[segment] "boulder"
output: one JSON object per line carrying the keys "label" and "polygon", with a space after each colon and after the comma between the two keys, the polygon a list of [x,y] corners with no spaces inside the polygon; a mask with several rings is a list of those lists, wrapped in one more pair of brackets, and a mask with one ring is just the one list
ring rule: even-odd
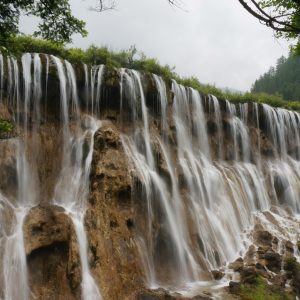
{"label": "boulder", "polygon": [[71,225],[71,221],[67,215],[65,215],[63,209],[59,207],[55,206],[36,206],[30,210],[24,221],[23,230],[24,228],[24,238],[26,255],[28,255],[37,249],[61,242],[69,242],[70,236]]}
{"label": "boulder", "polygon": [[243,269],[244,265],[244,262],[242,258],[241,257],[239,258],[234,262],[229,264],[228,268],[229,266],[229,268],[234,270],[234,272],[239,272]]}
{"label": "boulder", "polygon": [[264,256],[264,258],[266,263],[266,267],[273,272],[278,273],[281,271],[281,267],[282,259],[281,255],[272,251],[267,251]]}

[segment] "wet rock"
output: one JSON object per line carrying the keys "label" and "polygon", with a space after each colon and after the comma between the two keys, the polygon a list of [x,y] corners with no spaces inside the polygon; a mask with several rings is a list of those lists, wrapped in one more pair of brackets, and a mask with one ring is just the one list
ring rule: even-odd
{"label": "wet rock", "polygon": [[17,139],[11,139],[7,140],[0,140],[0,154],[1,152],[0,161],[0,189],[2,194],[9,195],[15,195],[16,193],[17,176],[16,165],[16,149]]}
{"label": "wet rock", "polygon": [[68,242],[70,237],[70,233],[71,223],[70,219],[66,216],[61,208],[54,206],[38,206],[31,209],[25,219],[23,227],[24,232],[25,251],[27,256],[33,251],[40,248],[48,246],[55,243],[62,242]]}
{"label": "wet rock", "polygon": [[291,254],[295,253],[294,252],[294,244],[290,241],[286,241],[285,244],[285,250]]}
{"label": "wet rock", "polygon": [[214,279],[217,280],[221,280],[223,278],[225,274],[222,272],[218,270],[214,270],[210,273],[212,273]]}
{"label": "wet rock", "polygon": [[280,272],[281,268],[282,259],[280,254],[270,251],[269,251],[265,253],[264,258],[266,262],[266,267],[270,270],[276,273]]}
{"label": "wet rock", "polygon": [[252,284],[256,283],[256,280],[258,275],[255,269],[251,268],[244,268],[241,272],[241,283]]}
{"label": "wet rock", "polygon": [[137,300],[159,300],[162,299],[158,296],[156,295],[148,295],[144,293],[141,294],[140,293],[137,297]]}
{"label": "wet rock", "polygon": [[103,121],[101,127],[96,133],[94,139],[94,146],[95,150],[99,150],[102,151],[105,147],[108,148],[116,148],[120,146],[120,142],[119,135],[117,131],[112,125],[111,123],[107,121]]}
{"label": "wet rock", "polygon": [[284,196],[284,193],[289,186],[289,182],[288,179],[280,175],[275,175],[274,178],[274,186],[278,199],[284,199],[283,194]]}
{"label": "wet rock", "polygon": [[273,236],[268,231],[264,230],[256,230],[254,233],[254,239],[257,244],[263,246],[267,246],[271,247],[272,246],[272,242]]}
{"label": "wet rock", "polygon": [[230,281],[229,285],[229,289],[230,293],[234,294],[238,294],[240,291],[240,283],[238,282]]}
{"label": "wet rock", "polygon": [[293,288],[294,292],[298,295],[296,296],[300,296],[300,265],[295,258],[289,258],[285,260],[284,265],[284,270],[286,271],[286,275],[289,280],[291,280],[290,284]]}
{"label": "wet rock", "polygon": [[246,265],[255,265],[256,259],[256,249],[254,245],[250,245],[245,255],[244,260]]}
{"label": "wet rock", "polygon": [[255,264],[255,268],[257,273],[261,276],[265,278],[269,278],[269,274],[267,270],[266,269],[265,265],[260,262],[259,262]]}
{"label": "wet rock", "polygon": [[260,259],[264,259],[265,255],[265,253],[269,251],[271,248],[272,247],[266,246],[262,247],[258,247],[257,252],[258,258]]}
{"label": "wet rock", "polygon": [[244,262],[242,258],[238,258],[235,262],[231,263],[230,263],[228,267],[231,269],[232,269],[236,272],[240,272],[244,266]]}
{"label": "wet rock", "polygon": [[272,283],[274,286],[282,288],[282,289],[285,288],[285,285],[287,281],[286,276],[282,275],[277,275],[272,278]]}
{"label": "wet rock", "polygon": [[25,219],[23,227],[25,250],[27,256],[28,268],[28,274],[30,286],[35,299],[61,299],[63,298],[72,300],[80,298],[81,269],[76,236],[70,218],[65,214],[63,209],[56,206],[44,205],[40,205],[31,209]]}

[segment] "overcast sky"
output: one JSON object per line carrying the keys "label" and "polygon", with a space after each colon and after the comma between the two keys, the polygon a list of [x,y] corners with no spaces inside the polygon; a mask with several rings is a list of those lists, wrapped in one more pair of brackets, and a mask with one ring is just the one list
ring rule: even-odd
{"label": "overcast sky", "polygon": [[[253,82],[272,65],[274,65],[279,57],[288,53],[288,47],[289,43],[284,40],[277,40],[270,29],[262,25],[253,17],[248,14],[236,0],[182,0],[183,9],[172,8],[165,0],[119,0],[116,10],[99,13],[91,11],[89,7],[95,4],[97,0],[71,0],[72,8],[75,15],[87,22],[88,38],[74,37],[74,46],[86,48],[93,43],[99,46],[107,46],[114,50],[127,49],[132,45],[136,45],[137,49],[143,52],[148,56],[157,58],[163,64],[168,64],[176,67],[175,71],[182,76],[197,76],[201,82],[215,84],[220,87],[227,87],[244,91],[249,90]],[[26,19],[22,25],[24,31],[29,32],[32,22]]]}

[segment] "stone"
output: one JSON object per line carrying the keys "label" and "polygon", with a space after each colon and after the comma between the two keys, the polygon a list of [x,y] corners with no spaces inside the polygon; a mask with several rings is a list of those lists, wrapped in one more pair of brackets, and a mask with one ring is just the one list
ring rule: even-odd
{"label": "stone", "polygon": [[36,206],[30,210],[28,214],[25,219],[23,227],[24,231],[25,251],[27,256],[37,249],[45,247],[55,243],[64,242],[69,242],[70,236],[71,225],[71,221],[67,215],[65,215],[63,209],[59,207],[53,206]]}
{"label": "stone", "polygon": [[254,232],[254,239],[257,244],[261,246],[266,246],[271,247],[272,245],[273,236],[267,231],[265,230],[258,230]]}
{"label": "stone", "polygon": [[228,267],[229,268],[234,270],[234,272],[240,272],[244,266],[244,262],[242,258],[238,258],[235,262],[229,264]]}
{"label": "stone", "polygon": [[282,259],[280,254],[270,251],[269,251],[265,253],[264,258],[266,262],[266,267],[273,272],[277,273],[280,272],[281,268]]}
{"label": "stone", "polygon": [[258,275],[257,274],[256,270],[252,268],[244,268],[241,272],[241,283],[252,284],[254,284],[256,281]]}
{"label": "stone", "polygon": [[286,251],[293,254],[294,252],[294,244],[290,241],[286,241],[285,243],[285,247]]}
{"label": "stone", "polygon": [[225,275],[222,271],[216,270],[214,270],[210,273],[212,273],[214,279],[217,280],[221,280],[224,276]]}
{"label": "stone", "polygon": [[229,284],[229,292],[233,294],[238,294],[240,291],[240,283],[238,282],[230,281]]}

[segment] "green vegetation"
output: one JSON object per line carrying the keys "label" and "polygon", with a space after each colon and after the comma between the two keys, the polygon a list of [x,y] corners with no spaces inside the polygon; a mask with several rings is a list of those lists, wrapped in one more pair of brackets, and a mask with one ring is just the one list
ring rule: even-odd
{"label": "green vegetation", "polygon": [[0,134],[7,134],[12,132],[13,130],[13,124],[10,122],[6,120],[0,120]]}
{"label": "green vegetation", "polygon": [[253,16],[258,19],[261,23],[274,30],[277,37],[282,37],[288,39],[298,39],[298,42],[294,48],[299,55],[300,53],[300,0],[253,0],[249,1],[245,0],[238,0],[243,7]]}
{"label": "green vegetation", "polygon": [[17,0],[13,1],[0,1],[0,44],[6,46],[10,39],[14,36],[19,33],[19,20],[21,15],[33,16],[39,18],[40,22],[38,26],[38,30],[34,32],[34,36],[39,36],[45,39],[53,41],[57,43],[67,43],[71,42],[71,37],[73,33],[78,33],[84,36],[88,34],[85,29],[85,22],[74,17],[71,11],[70,5],[68,0],[37,1],[33,0]]}
{"label": "green vegetation", "polygon": [[288,271],[300,271],[300,265],[294,257],[290,257],[285,259],[284,269]]}
{"label": "green vegetation", "polygon": [[224,91],[213,85],[200,83],[196,77],[184,78],[180,77],[174,70],[175,68],[168,65],[161,66],[157,59],[147,57],[133,46],[130,49],[117,52],[113,51],[106,47],[98,47],[91,45],[86,51],[78,48],[67,48],[52,42],[34,38],[30,36],[19,35],[11,39],[6,48],[0,48],[2,53],[9,53],[18,56],[25,52],[34,52],[52,54],[68,60],[75,64],[83,62],[91,65],[104,64],[111,68],[118,68],[122,67],[136,69],[148,73],[154,73],[163,77],[168,81],[174,79],[179,83],[193,88],[205,94],[212,94],[221,99],[227,99],[232,102],[241,103],[249,102],[266,103],[275,107],[281,107],[293,110],[300,111],[300,102],[294,101],[286,101],[279,95],[270,95],[266,93],[235,93],[228,91]]}
{"label": "green vegetation", "polygon": [[259,276],[256,277],[254,284],[249,285],[243,284],[241,286],[240,292],[239,294],[243,300],[286,300],[293,299],[292,296],[282,291],[274,289],[271,285],[270,287],[265,280]]}
{"label": "green vegetation", "polygon": [[276,67],[271,67],[268,72],[264,74],[257,80],[255,82],[252,88],[252,92],[255,93],[263,92],[275,95],[278,95],[285,99],[294,100],[300,100],[300,62],[300,57],[295,56],[291,53],[288,58],[282,57],[277,60]]}

